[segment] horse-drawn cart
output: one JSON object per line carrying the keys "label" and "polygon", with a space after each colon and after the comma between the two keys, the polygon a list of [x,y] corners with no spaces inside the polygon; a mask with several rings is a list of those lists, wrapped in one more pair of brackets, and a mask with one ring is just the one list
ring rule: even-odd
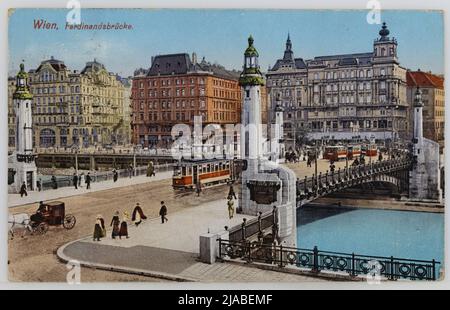
{"label": "horse-drawn cart", "polygon": [[70,230],[75,226],[76,222],[75,216],[71,214],[66,214],[65,209],[65,204],[62,202],[56,201],[43,204],[40,205],[38,211],[34,214],[30,216],[27,214],[22,214],[10,215],[9,220],[9,229],[13,237],[14,235],[14,227],[18,228],[22,227],[34,234],[45,234],[48,230],[49,226],[58,226],[62,225],[65,229]]}
{"label": "horse-drawn cart", "polygon": [[35,225],[41,226],[42,225],[46,226],[44,233],[48,230],[48,226],[58,226],[62,225],[66,229],[70,230],[74,227],[76,223],[76,219],[74,215],[68,214],[65,213],[65,204],[62,202],[56,201],[52,202],[43,204],[43,209],[40,213],[42,216],[41,220],[37,219],[36,221],[32,215],[31,219],[31,223],[32,227]]}

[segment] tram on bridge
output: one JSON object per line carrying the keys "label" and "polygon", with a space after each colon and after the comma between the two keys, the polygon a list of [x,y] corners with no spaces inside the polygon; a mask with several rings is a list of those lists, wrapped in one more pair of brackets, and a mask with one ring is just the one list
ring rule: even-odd
{"label": "tram on bridge", "polygon": [[352,159],[360,157],[362,153],[361,150],[361,146],[359,145],[353,145],[347,146],[340,145],[336,146],[329,146],[325,147],[325,149],[323,153],[323,159],[331,160],[334,161],[338,161],[344,159]]}
{"label": "tram on bridge", "polygon": [[235,166],[233,160],[224,159],[220,160],[216,159],[204,159],[200,160],[183,160],[176,164],[174,168],[174,172],[172,180],[172,187],[176,190],[193,190],[199,185],[203,188],[227,183],[235,179]]}

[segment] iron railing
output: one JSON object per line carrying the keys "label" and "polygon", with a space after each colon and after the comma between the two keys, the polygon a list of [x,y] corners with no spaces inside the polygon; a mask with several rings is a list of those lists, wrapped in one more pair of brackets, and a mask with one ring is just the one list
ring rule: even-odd
{"label": "iron railing", "polygon": [[[129,169],[117,169],[119,179],[122,178],[127,178],[144,175],[147,173],[147,166],[140,166],[142,167],[137,167],[133,170]],[[108,171],[100,172],[90,171],[90,173],[92,180],[91,182],[100,182],[104,181],[113,180],[113,171]],[[74,186],[73,181],[73,176],[58,176],[56,182],[57,188],[61,187],[65,187]],[[159,172],[172,171],[174,164],[161,164],[159,165],[154,165],[154,171]],[[42,181],[41,190],[49,190],[55,188],[55,183],[51,180]],[[87,173],[85,171],[85,176]]]}
{"label": "iron railing", "polygon": [[247,261],[249,263],[256,262],[265,264],[278,265],[279,268],[289,267],[305,268],[317,273],[323,271],[336,272],[354,277],[362,275],[377,274],[391,280],[402,279],[435,281],[438,276],[438,267],[441,263],[433,259],[430,261],[389,257],[373,256],[325,251],[319,251],[317,247],[313,249],[305,249],[289,247],[285,247],[281,245],[262,244],[258,242],[250,242],[246,241],[240,242],[218,239],[219,247],[219,253],[218,255],[220,259],[239,259]]}
{"label": "iron railing", "polygon": [[317,176],[313,174],[310,178],[306,176],[302,179],[297,179],[297,198],[301,200],[316,197],[330,192],[360,184],[365,181],[370,180],[379,175],[391,175],[398,178],[404,178],[405,176],[401,175],[401,171],[407,172],[411,166],[412,163],[410,159],[406,158],[399,158],[401,159],[396,159],[374,162],[365,165],[351,166],[350,167],[333,171],[320,172]]}
{"label": "iron railing", "polygon": [[[244,217],[243,224],[235,226],[229,229],[229,241],[240,241],[257,236],[258,238],[262,238],[265,230],[272,227],[276,227],[277,219],[276,212],[276,207],[274,207],[272,211],[264,213],[259,212],[258,217],[247,221]],[[227,226],[225,230],[228,230]]]}

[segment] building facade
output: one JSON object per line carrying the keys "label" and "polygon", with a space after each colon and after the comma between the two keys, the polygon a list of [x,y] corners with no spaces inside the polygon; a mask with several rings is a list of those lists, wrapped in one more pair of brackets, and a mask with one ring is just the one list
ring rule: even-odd
{"label": "building facade", "polygon": [[150,69],[136,69],[132,84],[132,107],[133,111],[132,124],[133,143],[147,147],[170,147],[172,140],[171,130],[173,126],[181,123],[193,126],[194,122],[194,116],[201,116],[203,125],[212,124],[222,125],[239,123],[241,110],[241,90],[238,83],[239,72],[226,70],[222,66],[204,61],[198,62],[194,52],[191,59],[188,54],[159,55],[152,58]]}
{"label": "building facade", "polygon": [[274,123],[274,114],[277,98],[280,98],[284,111],[284,128],[286,148],[295,148],[299,135],[307,135],[309,139],[326,141],[372,139],[379,140],[405,138],[408,132],[408,116],[409,110],[406,94],[406,69],[400,66],[397,56],[397,40],[389,36],[387,27],[384,23],[378,38],[373,41],[373,52],[340,55],[322,56],[309,60],[294,57],[291,40],[288,35],[284,54],[267,73],[267,85],[270,103],[269,119]]}
{"label": "building facade", "polygon": [[[33,95],[33,146],[44,148],[52,147],[61,148],[71,147],[84,148],[95,146],[102,146],[114,144],[125,144],[127,139],[119,134],[129,126],[129,120],[124,119],[124,106],[129,105],[129,101],[126,97],[126,92],[121,80],[114,74],[107,71],[104,65],[95,60],[87,63],[82,71],[70,71],[63,62],[53,58],[43,61],[37,69],[29,71],[29,80],[30,90]],[[9,143],[13,142],[11,137],[15,135],[15,131],[13,127],[15,115],[10,108],[9,113]]]}
{"label": "building facade", "polygon": [[428,72],[419,71],[407,71],[407,97],[411,107],[414,103],[414,95],[418,87],[421,91],[423,106],[423,134],[425,138],[438,142],[442,148],[444,145],[444,132],[445,112],[444,114],[445,103],[444,78]]}

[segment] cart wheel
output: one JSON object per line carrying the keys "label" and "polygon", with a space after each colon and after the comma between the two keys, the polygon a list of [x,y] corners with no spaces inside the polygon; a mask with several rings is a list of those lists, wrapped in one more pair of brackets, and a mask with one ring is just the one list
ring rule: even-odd
{"label": "cart wheel", "polygon": [[63,222],[63,226],[64,228],[69,230],[73,228],[74,227],[76,223],[76,217],[70,214],[65,216]]}
{"label": "cart wheel", "polygon": [[34,233],[37,233],[38,235],[42,235],[46,233],[48,231],[48,227],[49,228],[47,223],[45,222],[43,222],[41,223],[34,228]]}

